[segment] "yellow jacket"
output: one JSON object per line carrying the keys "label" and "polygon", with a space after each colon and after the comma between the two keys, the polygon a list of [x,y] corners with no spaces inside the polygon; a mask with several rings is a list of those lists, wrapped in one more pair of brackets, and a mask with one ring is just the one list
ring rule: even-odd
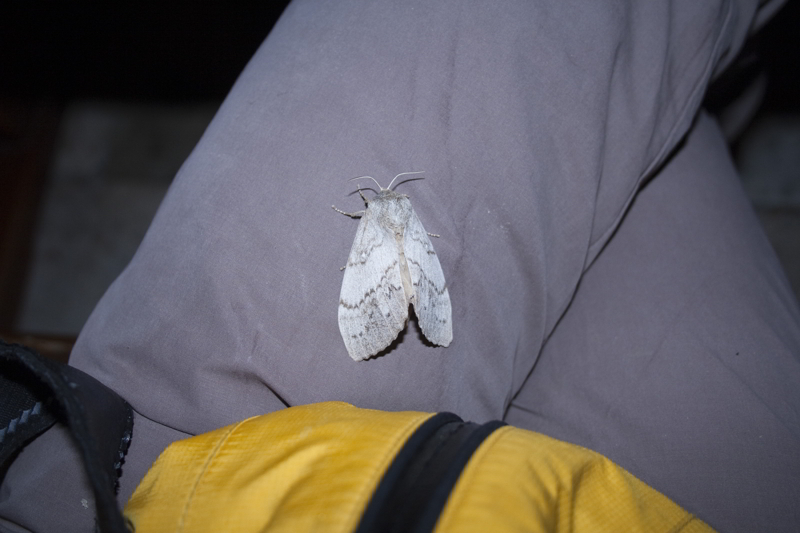
{"label": "yellow jacket", "polygon": [[598,453],[539,434],[498,423],[466,424],[454,415],[413,412],[387,412],[359,409],[339,401],[288,408],[171,444],[156,461],[127,504],[124,513],[137,532],[352,532],[382,531],[605,532],[713,532],[709,526]]}

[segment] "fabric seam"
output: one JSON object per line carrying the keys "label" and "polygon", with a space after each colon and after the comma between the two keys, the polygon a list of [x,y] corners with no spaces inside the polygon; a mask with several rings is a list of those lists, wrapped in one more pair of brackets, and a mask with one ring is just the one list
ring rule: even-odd
{"label": "fabric seam", "polygon": [[[691,125],[678,136],[677,132],[682,129],[689,111],[693,107],[692,103],[696,101],[699,92],[707,87],[707,83],[711,76],[720,57],[720,49],[725,36],[730,32],[730,28],[733,18],[733,2],[727,2],[728,7],[724,22],[717,37],[709,60],[706,64],[702,75],[691,91],[686,103],[678,115],[678,119],[670,130],[665,140],[657,154],[643,172],[637,177],[636,185],[631,191],[622,207],[618,212],[609,228],[598,238],[591,242],[587,251],[587,256],[591,256],[595,247],[601,242],[603,247],[609,240],[611,235],[616,231],[635,197],[640,189],[642,182],[661,165],[667,160],[667,155],[677,146],[676,137],[681,138],[691,129]],[[599,250],[589,263],[584,265],[583,272],[587,270],[599,255]],[[698,106],[693,115],[700,111],[702,105]]]}

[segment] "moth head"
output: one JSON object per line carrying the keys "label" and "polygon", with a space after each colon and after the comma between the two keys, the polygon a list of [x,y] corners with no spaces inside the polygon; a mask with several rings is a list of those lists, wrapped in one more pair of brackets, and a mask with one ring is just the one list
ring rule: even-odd
{"label": "moth head", "polygon": [[[412,172],[407,172],[401,173],[395,176],[387,188],[383,188],[377,181],[376,179],[370,176],[362,176],[350,179],[349,181],[357,180],[362,179],[372,179],[376,184],[379,188],[381,193],[387,191],[391,191],[393,185],[395,180],[399,177],[405,175],[417,174],[424,173],[424,171],[414,171]],[[413,178],[406,180],[401,181],[400,184],[406,181],[410,181],[416,179],[425,179],[420,177],[421,178]]]}

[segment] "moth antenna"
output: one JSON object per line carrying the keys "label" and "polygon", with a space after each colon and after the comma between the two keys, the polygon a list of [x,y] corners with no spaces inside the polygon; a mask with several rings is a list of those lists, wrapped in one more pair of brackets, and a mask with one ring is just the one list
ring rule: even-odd
{"label": "moth antenna", "polygon": [[379,188],[380,190],[384,190],[384,189],[373,177],[369,176],[363,176],[359,177],[351,178],[351,179],[347,181],[351,181],[355,180],[368,178],[373,180]]}
{"label": "moth antenna", "polygon": [[405,175],[416,174],[423,173],[426,171],[415,171],[411,172],[407,172],[401,173],[394,177],[387,188],[387,190],[391,190],[392,185],[396,179],[400,176]]}

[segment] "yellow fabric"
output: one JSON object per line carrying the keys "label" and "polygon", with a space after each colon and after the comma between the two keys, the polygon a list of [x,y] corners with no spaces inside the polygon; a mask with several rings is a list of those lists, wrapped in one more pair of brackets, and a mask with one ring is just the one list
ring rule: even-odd
{"label": "yellow fabric", "polygon": [[684,510],[670,500],[600,454],[541,434],[506,426],[494,432],[475,453],[456,484],[436,526],[436,533],[455,531],[462,532],[563,532],[586,533],[623,532],[676,532],[689,533],[714,532],[709,526]]}
{"label": "yellow fabric", "polygon": [[369,498],[394,457],[413,431],[432,414],[413,412],[390,413],[358,409],[339,401],[300,406],[254,418],[205,434],[174,443],[163,452],[137,488],[123,511],[138,533],[161,532],[315,532],[346,532],[355,529]]}
{"label": "yellow fabric", "polygon": [[[125,514],[139,532],[212,532],[233,531],[245,533],[287,531],[300,533],[308,531],[341,532],[353,531],[379,481],[407,439],[431,414],[412,412],[393,413],[360,409],[337,401],[289,408],[172,444],[153,465],[126,506]],[[478,449],[460,477],[437,523],[436,531],[551,532],[709,532],[713,530],[650,487],[595,452],[536,433],[505,426],[494,432]]]}

